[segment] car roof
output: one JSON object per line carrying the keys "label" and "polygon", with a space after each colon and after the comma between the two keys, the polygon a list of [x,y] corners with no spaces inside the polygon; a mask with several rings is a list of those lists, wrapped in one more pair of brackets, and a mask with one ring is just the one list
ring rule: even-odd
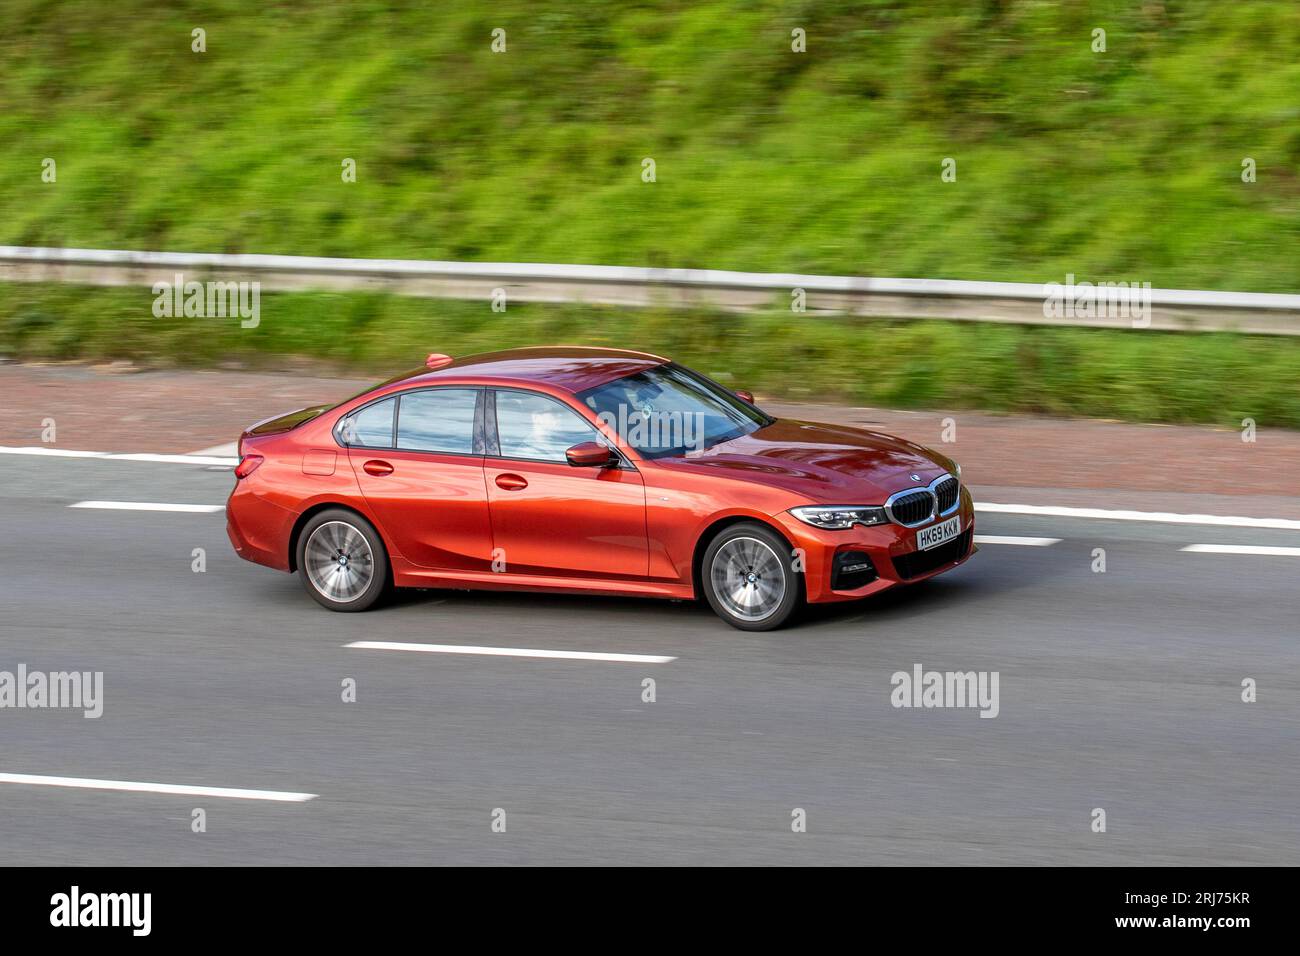
{"label": "car roof", "polygon": [[385,382],[384,386],[452,383],[472,380],[475,384],[524,385],[542,384],[573,393],[578,393],[628,375],[664,364],[668,359],[648,353],[618,349],[576,346],[551,346],[504,350],[460,357],[434,370],[418,369]]}

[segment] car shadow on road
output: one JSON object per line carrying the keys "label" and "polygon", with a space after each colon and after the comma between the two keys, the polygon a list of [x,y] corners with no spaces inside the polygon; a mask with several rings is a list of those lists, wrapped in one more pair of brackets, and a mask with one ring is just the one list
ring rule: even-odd
{"label": "car shadow on road", "polygon": [[1004,599],[1011,592],[1042,587],[1045,582],[1082,569],[1086,573],[1088,565],[1042,560],[1037,548],[1007,548],[999,546],[985,546],[964,565],[947,573],[913,584],[896,587],[862,600],[807,606],[802,619],[805,626],[831,626],[849,623],[894,624],[924,617],[939,611],[973,607],[982,603]]}
{"label": "car shadow on road", "polygon": [[805,608],[800,622],[806,626],[831,625],[869,620],[878,623],[896,622],[932,612],[956,605],[978,595],[978,589],[968,582],[937,579],[932,579],[912,585],[892,588],[875,596],[853,601],[811,605]]}
{"label": "car shadow on road", "polygon": [[[1031,553],[1034,549],[986,547],[959,569],[921,582],[893,588],[867,599],[807,606],[790,627],[831,627],[848,623],[890,624],[906,621],[935,613],[1003,598],[1010,591],[1038,587],[1045,581],[1069,572],[1072,565],[1044,561]],[[527,617],[531,623],[542,623],[552,615],[556,621],[594,619],[605,623],[652,616],[665,627],[710,625],[717,620],[707,603],[599,594],[595,595],[477,590],[433,589],[398,589],[387,599],[386,606],[393,609],[425,607],[446,603],[460,609]]]}
{"label": "car shadow on road", "polygon": [[675,616],[682,615],[707,619],[713,616],[706,603],[687,600],[671,600],[600,594],[593,595],[512,591],[401,588],[392,593],[385,603],[386,607],[397,608],[445,603],[459,607],[499,611],[512,614],[554,614],[567,620],[576,615],[641,615],[657,613]]}

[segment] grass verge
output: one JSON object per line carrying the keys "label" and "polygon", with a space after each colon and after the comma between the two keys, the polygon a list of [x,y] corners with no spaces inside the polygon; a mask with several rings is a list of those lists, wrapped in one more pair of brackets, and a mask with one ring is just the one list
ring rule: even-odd
{"label": "grass verge", "polygon": [[778,310],[748,314],[619,309],[574,305],[512,304],[505,313],[492,313],[487,303],[410,298],[368,293],[282,293],[262,295],[260,325],[245,330],[233,319],[154,318],[149,289],[0,283],[0,352],[17,359],[62,361],[124,359],[145,365],[211,366],[233,361],[260,368],[288,368],[305,359],[343,371],[384,376],[417,365],[430,350],[458,354],[535,344],[585,344],[648,350],[673,357],[731,384],[776,397],[902,408],[949,408],[1239,427],[1250,416],[1261,426],[1300,428],[1300,338],[1126,330],[1069,329],[976,323],[815,317]]}
{"label": "grass verge", "polygon": [[[1290,292],[1300,286],[1300,5],[1291,0],[1143,2],[1000,2],[937,4],[929,0],[725,0],[565,3],[548,0],[496,0],[491,5],[402,2],[270,4],[253,0],[72,2],[0,0],[0,241],[5,244],[498,261],[537,261],[1019,281],[1132,280],[1164,287]],[[503,53],[491,50],[494,29],[509,37]],[[205,52],[194,52],[193,30],[206,30]],[[941,178],[944,159],[955,163],[955,180]],[[805,33],[806,52],[793,50],[795,30]],[[647,159],[657,164],[653,183],[642,179]]]}

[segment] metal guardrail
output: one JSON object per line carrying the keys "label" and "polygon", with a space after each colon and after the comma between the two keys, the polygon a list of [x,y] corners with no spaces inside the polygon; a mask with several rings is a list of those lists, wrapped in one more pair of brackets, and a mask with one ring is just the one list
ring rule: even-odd
{"label": "metal guardrail", "polygon": [[[416,296],[489,300],[496,289],[505,289],[508,301],[575,302],[624,306],[703,306],[742,311],[790,304],[792,291],[802,289],[807,312],[1051,325],[1205,331],[1230,330],[1261,334],[1300,335],[1300,295],[1161,289],[1142,290],[1145,313],[1137,320],[1125,309],[1118,315],[1045,315],[1043,305],[1050,291],[1044,284],[928,279],[879,278],[588,265],[361,259],[249,254],[226,254],[0,246],[0,280],[108,285],[148,285],[174,281],[178,272],[188,281],[207,278],[258,281],[266,291],[367,289]],[[1121,303],[1139,303],[1135,291],[1119,289]]]}

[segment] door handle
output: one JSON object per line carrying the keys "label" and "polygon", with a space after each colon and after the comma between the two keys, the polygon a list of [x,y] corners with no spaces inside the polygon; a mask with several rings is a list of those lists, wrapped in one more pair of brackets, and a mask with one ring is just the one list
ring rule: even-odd
{"label": "door handle", "polygon": [[390,463],[380,460],[369,460],[363,464],[363,470],[368,474],[375,476],[384,476],[393,473],[394,469]]}
{"label": "door handle", "polygon": [[511,473],[504,473],[496,476],[495,479],[497,486],[505,490],[520,490],[527,487],[528,483],[522,476]]}

